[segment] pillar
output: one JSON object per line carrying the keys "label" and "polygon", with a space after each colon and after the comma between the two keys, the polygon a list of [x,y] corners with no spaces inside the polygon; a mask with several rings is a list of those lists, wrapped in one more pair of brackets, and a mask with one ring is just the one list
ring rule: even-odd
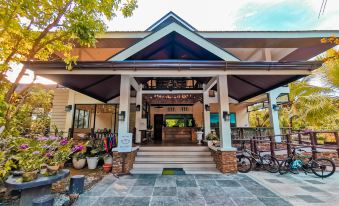
{"label": "pillar", "polygon": [[225,119],[223,116],[223,113],[228,112],[226,113],[230,114],[229,105],[228,90],[227,75],[219,75],[217,78],[218,101],[219,103],[219,126],[220,146],[220,150],[225,151],[232,151],[236,150],[232,147],[231,134],[231,130],[230,121]]}
{"label": "pillar", "polygon": [[209,99],[209,91],[205,91],[204,93],[203,91],[203,105],[204,103],[203,107],[204,123],[204,131],[205,139],[210,132],[211,132],[210,125],[210,111],[206,111],[205,106],[205,105],[209,105],[210,104]]}
{"label": "pillar", "polygon": [[130,105],[130,76],[126,75],[121,75],[120,90],[119,110],[119,115],[123,112],[125,112],[125,118],[123,121],[119,120],[119,123],[118,136],[129,133],[129,125]]}
{"label": "pillar", "polygon": [[140,84],[139,86],[139,90],[137,91],[136,100],[136,105],[140,105],[140,110],[138,111],[136,111],[136,119],[135,123],[136,133],[136,143],[141,143],[141,137],[140,126],[142,119],[142,88]]}
{"label": "pillar", "polygon": [[276,136],[277,135],[281,135],[280,127],[279,122],[279,117],[278,110],[274,110],[273,106],[277,105],[277,98],[280,94],[281,92],[277,90],[272,90],[269,92],[268,93],[269,110],[270,116],[270,123],[272,128],[273,126],[273,135],[275,135],[275,140],[277,142],[281,142],[281,136]]}

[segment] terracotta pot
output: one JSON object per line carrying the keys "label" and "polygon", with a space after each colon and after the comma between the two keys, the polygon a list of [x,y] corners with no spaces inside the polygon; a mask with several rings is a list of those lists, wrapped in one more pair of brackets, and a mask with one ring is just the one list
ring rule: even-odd
{"label": "terracotta pot", "polygon": [[112,165],[113,164],[104,164],[103,167],[104,172],[109,173],[111,171]]}
{"label": "terracotta pot", "polygon": [[22,174],[23,182],[27,182],[32,181],[38,178],[38,172],[40,171],[36,170],[35,171],[27,172],[25,172]]}
{"label": "terracotta pot", "polygon": [[84,168],[86,164],[86,160],[85,158],[79,159],[74,157],[72,160],[73,166],[75,169],[80,169]]}
{"label": "terracotta pot", "polygon": [[51,172],[54,172],[59,170],[60,166],[61,165],[47,165],[47,170]]}

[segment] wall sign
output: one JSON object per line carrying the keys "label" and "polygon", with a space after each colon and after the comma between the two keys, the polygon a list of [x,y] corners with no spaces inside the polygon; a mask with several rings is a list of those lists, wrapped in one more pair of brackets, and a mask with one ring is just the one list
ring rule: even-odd
{"label": "wall sign", "polygon": [[118,152],[131,152],[132,150],[132,133],[128,133],[126,134],[125,134],[118,136]]}

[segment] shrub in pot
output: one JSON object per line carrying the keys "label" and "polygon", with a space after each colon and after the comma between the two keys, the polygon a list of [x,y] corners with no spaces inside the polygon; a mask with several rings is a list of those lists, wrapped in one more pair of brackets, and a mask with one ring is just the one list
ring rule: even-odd
{"label": "shrub in pot", "polygon": [[85,158],[87,159],[88,170],[89,169],[96,169],[99,159],[98,155],[99,151],[96,149],[92,149],[89,156]]}
{"label": "shrub in pot", "polygon": [[85,167],[86,163],[86,158],[85,154],[86,150],[86,146],[81,144],[79,144],[74,146],[73,146],[72,150],[73,154],[72,160],[73,166],[75,169],[81,169]]}
{"label": "shrub in pot", "polygon": [[212,146],[214,142],[219,141],[219,137],[217,136],[215,132],[212,132],[208,134],[206,138],[208,145],[208,146]]}
{"label": "shrub in pot", "polygon": [[112,166],[113,162],[113,159],[111,155],[110,154],[106,154],[106,156],[105,154],[103,158],[104,160],[104,164],[111,164]]}

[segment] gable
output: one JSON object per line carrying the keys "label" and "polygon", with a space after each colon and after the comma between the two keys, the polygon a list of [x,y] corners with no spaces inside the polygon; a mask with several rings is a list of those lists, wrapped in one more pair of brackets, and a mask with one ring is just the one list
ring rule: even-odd
{"label": "gable", "polygon": [[121,61],[126,60],[137,53],[140,52],[149,46],[173,32],[179,34],[199,46],[221,59],[225,61],[239,61],[239,59],[221,48],[215,45],[196,33],[191,31],[184,27],[174,22],[165,27],[147,36],[138,42],[122,51],[107,60],[110,61]]}

